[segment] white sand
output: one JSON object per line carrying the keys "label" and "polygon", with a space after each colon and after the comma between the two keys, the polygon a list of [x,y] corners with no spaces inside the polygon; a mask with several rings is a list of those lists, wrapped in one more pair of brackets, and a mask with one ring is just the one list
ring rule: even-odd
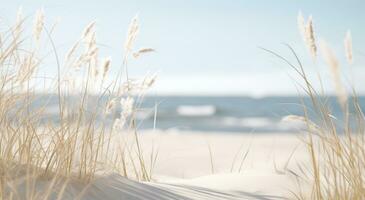
{"label": "white sand", "polygon": [[[129,180],[117,174],[111,174],[98,178],[83,191],[84,184],[76,181],[71,181],[64,193],[64,199],[74,199],[80,195],[82,199],[99,199],[147,200],[151,199],[160,200],[180,199],[185,200],[246,199],[284,199],[290,195],[289,191],[297,191],[296,185],[292,175],[286,169],[294,169],[299,162],[306,162],[306,151],[303,145],[295,134],[225,133],[178,132],[174,131],[160,132],[146,131],[140,134],[140,140],[146,155],[148,155],[153,146],[159,148],[158,160],[153,174],[154,180],[148,184]],[[211,147],[213,167],[211,165],[211,160],[208,145]],[[42,182],[39,181],[37,188],[42,191]],[[236,155],[236,163],[231,171],[232,163]],[[249,151],[245,160],[241,162],[248,149]]]}
{"label": "white sand", "polygon": [[[159,132],[141,134],[147,151],[148,149],[148,144],[154,143],[160,147],[159,152],[159,159],[156,165],[154,176],[157,182],[178,184],[201,187],[223,191],[238,191],[241,193],[253,195],[266,195],[274,197],[287,197],[290,191],[297,191],[297,185],[292,174],[288,173],[287,169],[296,170],[299,163],[308,162],[307,153],[303,143],[300,139],[301,136],[296,134],[266,133],[218,133],[184,132],[168,131],[163,133]],[[209,151],[209,144],[211,149],[214,174],[212,173],[211,158]],[[232,170],[231,170],[234,159],[236,161]],[[244,155],[248,150],[247,156],[244,160]]]}

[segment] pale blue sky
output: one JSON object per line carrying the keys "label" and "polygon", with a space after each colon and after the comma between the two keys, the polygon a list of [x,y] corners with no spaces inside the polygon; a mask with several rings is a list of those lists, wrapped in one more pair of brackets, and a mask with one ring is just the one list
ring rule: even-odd
{"label": "pale blue sky", "polygon": [[[48,26],[57,18],[61,19],[54,39],[61,53],[65,47],[70,47],[78,38],[84,27],[91,21],[96,20],[99,43],[106,45],[102,48],[103,54],[113,56],[113,70],[119,66],[122,52],[122,46],[130,19],[138,13],[140,20],[141,28],[136,47],[154,47],[158,53],[144,57],[142,61],[134,61],[131,65],[130,70],[132,74],[142,74],[148,71],[152,72],[159,71],[159,79],[153,91],[159,94],[166,94],[269,95],[296,94],[293,81],[289,76],[292,70],[287,66],[258,48],[260,46],[275,50],[284,55],[289,57],[288,51],[281,43],[285,42],[291,44],[303,58],[306,64],[312,65],[297,30],[296,20],[299,9],[305,16],[313,14],[316,33],[330,43],[343,63],[343,38],[347,29],[351,29],[354,43],[355,59],[354,66],[342,66],[346,68],[351,68],[347,78],[359,85],[365,83],[365,72],[363,68],[365,52],[362,48],[365,42],[365,29],[362,22],[365,17],[365,1],[316,0],[298,1],[289,0],[280,1],[254,0],[256,1],[224,0],[113,0],[94,1],[78,0],[61,0],[57,1],[45,0],[4,0],[0,9],[0,17],[5,23],[12,22],[19,6],[23,6],[23,12],[31,17],[38,8],[43,7],[47,18]],[[309,72],[316,67],[323,72],[326,78],[326,70],[319,61],[317,66],[308,67]],[[50,63],[42,69],[55,73],[55,66]],[[360,87],[359,90],[364,94],[365,88]]]}

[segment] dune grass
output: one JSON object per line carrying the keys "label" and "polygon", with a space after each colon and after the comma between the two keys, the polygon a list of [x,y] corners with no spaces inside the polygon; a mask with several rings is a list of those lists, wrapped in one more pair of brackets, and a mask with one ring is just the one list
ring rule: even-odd
{"label": "dune grass", "polygon": [[[338,101],[338,105],[342,111],[342,116],[335,116],[332,112],[333,107],[329,103],[328,96],[323,89],[322,85],[323,81],[320,74],[318,75],[321,88],[317,90],[310,80],[305,68],[302,63],[297,54],[291,46],[287,45],[293,56],[296,60],[296,63],[292,63],[286,58],[270,50],[263,49],[281,59],[292,67],[303,82],[299,87],[311,99],[311,103],[310,107],[305,106],[303,101],[303,116],[296,116],[286,117],[295,120],[299,120],[303,122],[307,125],[304,138],[302,138],[306,146],[310,163],[299,163],[297,171],[290,171],[297,179],[300,187],[298,191],[292,191],[294,199],[315,199],[319,200],[330,199],[365,199],[365,193],[364,183],[365,179],[365,158],[364,115],[361,107],[358,101],[355,89],[348,90],[343,81],[344,75],[340,67],[340,62],[326,42],[321,41],[318,49],[311,15],[306,23],[300,12],[298,19],[299,29],[303,37],[304,42],[312,58],[313,62],[318,62],[322,58],[324,62],[329,68],[333,84]],[[353,59],[351,34],[348,30],[344,41],[345,57],[348,63],[347,67],[352,67]],[[320,52],[316,52],[319,48]]]}
{"label": "dune grass", "polygon": [[[155,76],[149,76],[138,79],[132,79],[128,75],[127,65],[131,56],[138,60],[145,53],[153,51],[153,49],[144,49],[134,52],[133,46],[138,34],[139,29],[138,18],[134,18],[129,27],[124,47],[123,65],[117,68],[117,76],[113,80],[109,75],[112,64],[110,57],[100,58],[100,50],[96,39],[95,22],[90,23],[84,30],[80,38],[70,49],[66,55],[60,55],[56,45],[52,38],[54,27],[47,27],[43,10],[38,10],[34,17],[32,34],[28,33],[30,18],[24,18],[20,9],[15,23],[6,30],[0,33],[0,172],[0,199],[19,199],[18,187],[23,185],[28,199],[47,199],[52,193],[50,189],[57,183],[59,185],[60,181],[67,185],[65,180],[76,179],[86,183],[92,181],[96,175],[111,172],[116,172],[126,177],[144,181],[151,181],[153,168],[158,156],[154,151],[152,155],[144,155],[142,147],[139,143],[135,115],[146,91],[152,86],[155,80]],[[47,107],[52,100],[42,101],[42,105],[34,106],[39,98],[39,85],[46,81],[52,83],[43,86],[46,90],[41,92],[55,95],[58,115],[58,119],[52,120],[47,118]],[[41,67],[49,68],[57,66],[57,77],[42,77],[38,72]],[[37,179],[49,180],[50,184],[49,188],[44,191],[37,191],[34,184]],[[43,48],[51,48],[51,54],[46,54],[53,58],[53,65],[43,66]],[[108,117],[114,119],[111,123],[106,120]],[[60,187],[59,194],[63,191],[65,187]]]}

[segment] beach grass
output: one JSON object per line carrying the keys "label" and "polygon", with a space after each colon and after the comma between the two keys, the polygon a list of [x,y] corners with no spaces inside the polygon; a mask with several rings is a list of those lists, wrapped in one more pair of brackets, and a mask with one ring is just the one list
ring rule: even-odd
{"label": "beach grass", "polygon": [[[316,199],[320,200],[329,199],[365,199],[364,181],[365,163],[364,116],[357,94],[353,86],[346,87],[340,63],[337,57],[333,51],[325,41],[317,42],[314,33],[314,27],[311,15],[306,23],[301,13],[298,14],[298,26],[306,46],[314,63],[322,61],[326,64],[330,72],[335,93],[342,112],[342,116],[335,116],[332,111],[333,107],[328,100],[328,96],[324,91],[322,86],[318,89],[313,85],[313,81],[309,81],[309,76],[306,72],[306,68],[302,63],[299,56],[291,46],[287,45],[293,56],[297,60],[294,63],[277,53],[267,49],[263,49],[286,62],[297,74],[304,83],[299,85],[301,91],[311,99],[311,106],[306,106],[303,101],[303,116],[288,116],[285,120],[301,121],[306,124],[305,137],[301,138],[305,145],[310,159],[310,163],[300,163],[296,172],[290,171],[299,181],[299,190],[291,192],[295,199]],[[348,64],[341,64],[349,68],[353,62],[352,41],[350,32],[348,31],[344,40],[345,57]],[[320,74],[318,74],[320,85],[327,80],[322,79]],[[316,52],[319,48],[320,52]]]}
{"label": "beach grass", "polygon": [[[128,76],[127,65],[132,55],[140,60],[141,55],[153,51],[153,49],[144,49],[134,52],[133,46],[139,31],[138,17],[133,18],[129,27],[124,47],[123,64],[116,69],[118,75],[112,81],[109,75],[111,67],[115,67],[111,61],[110,57],[101,57],[96,37],[95,22],[90,23],[84,30],[80,38],[65,55],[60,55],[53,39],[54,26],[48,27],[42,10],[38,10],[33,17],[24,17],[20,8],[14,24],[0,34],[0,103],[0,199],[22,199],[21,195],[26,194],[26,199],[48,199],[53,193],[53,186],[58,185],[58,193],[60,199],[68,181],[73,179],[87,183],[92,181],[97,175],[113,172],[132,179],[147,181],[152,180],[153,166],[157,159],[158,154],[144,155],[142,147],[139,143],[135,115],[138,106],[148,88],[152,86],[155,80],[156,76],[149,76],[136,79]],[[47,119],[47,106],[52,100],[44,101],[42,105],[34,106],[39,98],[37,90],[45,78],[50,84],[42,86],[47,89],[43,93],[55,94],[58,116],[56,120]],[[50,55],[54,58],[51,66],[56,66],[57,75],[53,77],[42,77],[38,72],[43,65],[43,47],[48,44],[52,50]],[[37,189],[38,180],[47,180],[50,184],[45,189]],[[113,115],[113,122],[108,122],[104,119],[109,115]],[[28,34],[29,23],[32,23],[32,32]]]}

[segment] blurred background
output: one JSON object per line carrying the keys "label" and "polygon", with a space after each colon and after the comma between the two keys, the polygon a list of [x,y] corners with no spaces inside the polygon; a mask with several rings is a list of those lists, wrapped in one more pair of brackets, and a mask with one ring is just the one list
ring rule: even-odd
{"label": "blurred background", "polygon": [[[94,1],[78,0],[49,1],[45,0],[29,1],[13,0],[2,3],[0,10],[0,28],[4,30],[15,21],[15,13],[21,7],[30,24],[37,9],[43,8],[46,16],[46,28],[57,24],[53,37],[59,55],[64,56],[69,48],[78,40],[85,26],[95,20],[97,24],[97,38],[103,55],[112,57],[111,80],[122,64],[123,46],[130,20],[137,15],[141,26],[135,47],[137,49],[147,47],[155,48],[156,52],[146,55],[140,59],[132,59],[129,64],[130,77],[139,77],[149,73],[158,73],[157,82],[150,92],[144,105],[150,107],[159,104],[156,127],[163,129],[173,128],[198,130],[247,132],[252,131],[292,131],[290,126],[281,124],[280,117],[290,114],[300,114],[300,98],[296,97],[301,90],[299,76],[286,64],[258,47],[263,47],[274,51],[294,62],[295,59],[284,43],[291,45],[298,54],[315,86],[319,87],[317,72],[321,74],[326,94],[333,95],[333,89],[327,68],[319,58],[315,63],[311,59],[303,43],[297,27],[297,15],[300,10],[305,17],[313,15],[316,36],[318,40],[325,39],[334,50],[341,64],[345,82],[348,87],[355,86],[359,95],[365,94],[365,69],[363,65],[365,58],[364,41],[365,29],[361,22],[365,17],[363,10],[365,1],[292,1],[288,0],[278,1],[263,1],[203,0],[199,1],[187,0],[157,0],[153,1],[143,0],[116,0]],[[43,53],[45,58],[39,73],[56,75],[57,69],[49,42],[44,41],[44,45],[49,47]],[[348,65],[345,61],[343,40],[347,30],[351,30],[354,46],[354,65]],[[152,128],[154,119],[150,111],[140,114],[142,128]],[[331,97],[331,102],[335,105],[335,99]]]}

